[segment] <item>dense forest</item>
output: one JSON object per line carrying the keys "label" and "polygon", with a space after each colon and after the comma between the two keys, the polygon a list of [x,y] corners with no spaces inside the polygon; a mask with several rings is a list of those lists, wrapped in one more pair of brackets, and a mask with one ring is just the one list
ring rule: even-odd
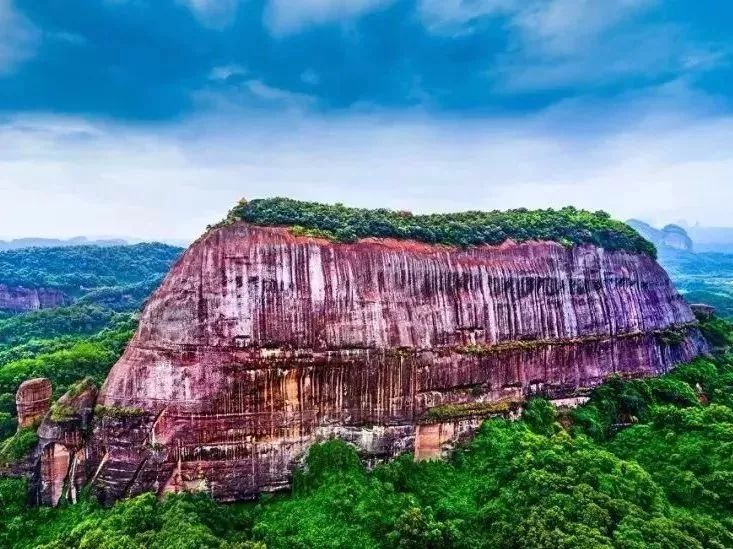
{"label": "dense forest", "polygon": [[226,221],[241,220],[260,225],[290,227],[294,233],[325,238],[348,243],[364,237],[388,237],[459,246],[487,244],[498,245],[509,239],[520,242],[532,240],[552,240],[568,245],[589,243],[613,250],[624,250],[656,256],[656,248],[625,223],[613,220],[605,211],[590,212],[573,208],[537,210],[518,209],[506,211],[471,211],[459,213],[418,215],[403,211],[359,209],[346,207],[340,204],[331,205],[280,198],[243,200],[231,210]]}
{"label": "dense forest", "polygon": [[51,248],[30,248],[0,252],[0,284],[38,288],[51,288],[58,289],[73,297],[80,297],[94,290],[143,286],[148,290],[151,283],[157,284],[181,252],[181,248],[155,243],[146,243],[127,246],[82,246]]}
{"label": "dense forest", "polygon": [[659,256],[660,263],[667,270],[677,287],[691,303],[704,303],[714,306],[720,315],[733,319],[733,254],[711,253],[691,253],[665,249],[661,249]]}

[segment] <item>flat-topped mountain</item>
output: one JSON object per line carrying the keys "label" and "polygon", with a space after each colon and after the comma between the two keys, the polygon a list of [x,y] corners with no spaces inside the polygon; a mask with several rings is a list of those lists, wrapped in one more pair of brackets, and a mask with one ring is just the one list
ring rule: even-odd
{"label": "flat-topped mountain", "polygon": [[[439,456],[446,446],[491,414],[512,414],[530,395],[541,394],[553,399],[576,399],[613,374],[631,377],[659,374],[707,350],[691,311],[654,258],[654,248],[633,230],[603,214],[572,209],[415,216],[406,212],[374,211],[275,199],[239,203],[224,223],[214,227],[188,249],[144,308],[138,332],[100,390],[90,431],[41,440],[38,486],[57,487],[40,494],[40,501],[53,504],[73,485],[91,482],[104,501],[146,491],[203,490],[222,500],[241,499],[288,485],[292,468],[315,440],[336,436],[356,444],[365,459],[378,460],[411,450],[421,457]],[[46,424],[43,433],[64,432]]]}

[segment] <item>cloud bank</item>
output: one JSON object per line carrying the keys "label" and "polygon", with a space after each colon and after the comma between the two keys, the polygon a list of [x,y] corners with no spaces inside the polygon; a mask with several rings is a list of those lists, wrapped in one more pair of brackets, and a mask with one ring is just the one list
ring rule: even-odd
{"label": "cloud bank", "polygon": [[0,128],[0,234],[7,237],[35,234],[62,236],[93,233],[191,239],[201,233],[207,224],[222,218],[238,198],[283,195],[312,200],[427,212],[520,207],[559,207],[569,204],[590,209],[606,209],[619,218],[642,217],[661,224],[678,219],[723,225],[730,222],[729,204],[733,202],[733,159],[726,153],[733,136],[733,118],[690,119],[653,114],[623,130],[604,135],[560,138],[549,130],[564,115],[560,112],[529,120],[503,119],[491,123],[440,122],[417,117],[398,120],[356,116],[340,122],[321,118],[283,118],[275,121],[206,119],[175,126],[153,137],[139,128],[110,125],[95,125],[68,119],[15,119]]}
{"label": "cloud bank", "polygon": [[288,195],[308,199],[425,211],[574,205],[608,210],[618,218],[641,217],[660,224],[685,218],[710,224],[730,224],[733,98],[732,6],[705,0],[693,4],[655,0],[187,0],[127,0],[40,2],[0,1],[0,236],[109,234],[192,239],[242,196]]}

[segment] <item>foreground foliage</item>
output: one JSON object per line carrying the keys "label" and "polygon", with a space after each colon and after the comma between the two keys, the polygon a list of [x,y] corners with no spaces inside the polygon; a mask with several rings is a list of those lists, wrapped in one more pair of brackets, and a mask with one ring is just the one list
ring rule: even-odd
{"label": "foreground foliage", "polygon": [[330,205],[279,198],[242,201],[230,212],[228,220],[240,219],[254,224],[291,227],[295,233],[349,242],[368,237],[387,237],[460,246],[487,244],[498,245],[509,239],[520,242],[532,240],[552,240],[568,245],[579,244],[592,244],[612,250],[624,250],[656,256],[656,248],[625,223],[613,220],[605,211],[591,212],[568,207],[557,210],[549,209],[532,211],[524,209],[485,212],[475,211],[447,214],[415,215],[411,213],[381,209],[370,210],[346,207],[340,204]]}
{"label": "foreground foliage", "polygon": [[216,504],[204,495],[176,495],[157,500],[151,493],[123,501],[105,510],[87,496],[79,504],[58,509],[27,509],[21,480],[0,480],[0,546],[24,548],[164,548],[457,547],[554,548],[561,547],[676,548],[733,547],[733,356],[697,360],[658,380],[612,381],[596,390],[587,405],[558,417],[552,405],[540,399],[529,402],[521,421],[487,420],[471,443],[455,452],[450,462],[413,462],[409,454],[367,473],[351,446],[336,440],[312,447],[303,470],[296,473],[291,494],[261,497],[258,502],[228,505]]}

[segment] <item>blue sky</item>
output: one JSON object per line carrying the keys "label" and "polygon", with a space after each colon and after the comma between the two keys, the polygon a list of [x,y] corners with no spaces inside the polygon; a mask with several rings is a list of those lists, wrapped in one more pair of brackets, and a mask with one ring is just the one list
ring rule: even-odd
{"label": "blue sky", "polygon": [[658,223],[680,220],[730,226],[730,205],[733,201],[733,118],[733,5],[723,1],[597,0],[67,0],[63,2],[0,0],[0,217],[0,236],[108,234],[163,238],[191,238],[222,215],[238,197],[276,195],[423,211],[573,205],[607,209],[619,217],[639,216]]}

